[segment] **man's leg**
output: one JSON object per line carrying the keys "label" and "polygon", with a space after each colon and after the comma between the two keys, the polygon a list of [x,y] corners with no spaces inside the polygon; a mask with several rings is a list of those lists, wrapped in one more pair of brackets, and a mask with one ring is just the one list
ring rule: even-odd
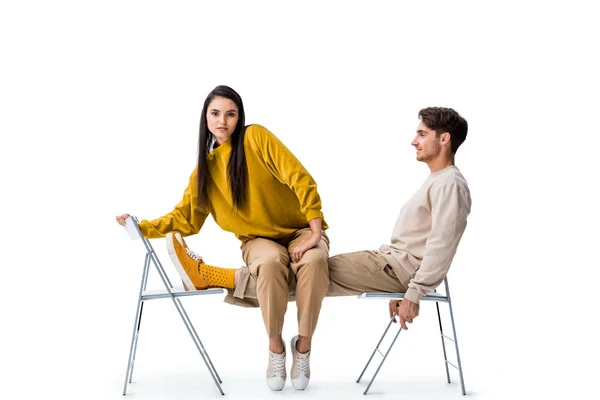
{"label": "man's leg", "polygon": [[328,261],[330,278],[330,284],[328,289],[327,296],[342,296],[359,295],[365,292],[373,292],[404,293],[406,288],[393,271],[380,251],[372,251],[366,250],[357,252],[341,254],[331,257]]}

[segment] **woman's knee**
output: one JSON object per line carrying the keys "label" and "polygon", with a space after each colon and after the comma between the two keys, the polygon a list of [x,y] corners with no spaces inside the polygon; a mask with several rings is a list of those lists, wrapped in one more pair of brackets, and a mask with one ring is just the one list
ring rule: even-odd
{"label": "woman's knee", "polygon": [[328,256],[328,252],[326,250],[318,248],[315,248],[307,250],[303,256],[307,258],[307,263],[314,263],[322,265],[327,265]]}
{"label": "woman's knee", "polygon": [[287,277],[287,272],[288,268],[287,265],[289,261],[287,257],[282,257],[280,253],[263,254],[258,258],[251,269],[251,270],[255,271],[256,275],[264,277],[269,276],[283,276]]}
{"label": "woman's knee", "polygon": [[314,248],[306,251],[300,261],[297,265],[295,273],[300,268],[308,270],[311,270],[316,273],[321,272],[328,273],[328,252],[322,249]]}

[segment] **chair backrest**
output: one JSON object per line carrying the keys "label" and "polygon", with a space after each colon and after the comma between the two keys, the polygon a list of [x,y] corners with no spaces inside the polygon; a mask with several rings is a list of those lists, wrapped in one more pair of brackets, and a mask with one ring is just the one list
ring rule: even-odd
{"label": "chair backrest", "polygon": [[139,240],[141,239],[143,243],[146,248],[147,252],[154,253],[154,250],[150,242],[150,240],[144,237],[139,227],[139,222],[137,218],[133,215],[126,219],[125,229],[129,236],[133,240]]}
{"label": "chair backrest", "polygon": [[134,240],[143,239],[143,236],[140,229],[139,230],[138,219],[134,216],[129,216],[131,217],[127,218],[125,222],[126,222],[125,229],[131,239]]}

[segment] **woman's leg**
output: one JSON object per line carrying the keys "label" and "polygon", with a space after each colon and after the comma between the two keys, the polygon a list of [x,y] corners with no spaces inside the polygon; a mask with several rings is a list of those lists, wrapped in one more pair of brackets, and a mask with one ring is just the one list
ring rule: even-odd
{"label": "woman's leg", "polygon": [[271,390],[278,391],[282,390],[287,378],[285,345],[281,336],[288,299],[288,281],[287,283],[289,257],[286,248],[274,241],[262,238],[254,238],[242,244],[242,252],[243,258],[256,282],[257,296],[269,338],[269,361],[266,374],[267,384]]}
{"label": "woman's leg", "polygon": [[[285,247],[271,240],[262,238],[254,238],[242,244],[242,257],[249,269],[252,277],[256,279],[256,287],[257,297],[261,310],[268,335],[274,345],[281,342],[281,336],[288,299],[288,273],[289,255]],[[284,349],[272,348],[274,352],[281,353]]]}
{"label": "woman's leg", "polygon": [[[312,336],[316,328],[317,323],[323,299],[327,292],[329,285],[329,274],[327,261],[329,249],[329,240],[323,231],[322,238],[319,244],[313,248],[306,251],[299,262],[290,264],[292,271],[296,276],[296,300],[298,311],[298,321],[299,337],[297,345],[298,351],[304,353],[310,350]],[[289,244],[288,248],[306,239],[311,233],[310,228],[299,230]]]}
{"label": "woman's leg", "polygon": [[[321,241],[314,247],[306,251],[298,262],[292,262],[290,266],[296,277],[296,300],[298,311],[298,321],[299,335],[292,338],[290,345],[293,360],[291,372],[291,381],[294,388],[298,390],[304,390],[310,382],[310,353],[312,337],[316,327],[323,299],[327,292],[329,285],[329,275],[327,262],[329,249],[329,243],[327,237],[323,231]],[[287,247],[289,248],[305,240],[311,233],[310,229],[303,229],[298,231]]]}

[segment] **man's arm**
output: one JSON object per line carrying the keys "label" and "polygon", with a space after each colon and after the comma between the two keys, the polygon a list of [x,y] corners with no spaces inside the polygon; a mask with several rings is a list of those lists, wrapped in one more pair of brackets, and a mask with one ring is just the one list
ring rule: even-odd
{"label": "man's arm", "polygon": [[404,299],[419,305],[420,298],[436,288],[444,280],[467,224],[467,217],[470,212],[471,200],[468,192],[458,184],[447,184],[432,188],[430,193],[431,199],[432,228],[427,240],[425,252],[419,268],[410,282]]}

